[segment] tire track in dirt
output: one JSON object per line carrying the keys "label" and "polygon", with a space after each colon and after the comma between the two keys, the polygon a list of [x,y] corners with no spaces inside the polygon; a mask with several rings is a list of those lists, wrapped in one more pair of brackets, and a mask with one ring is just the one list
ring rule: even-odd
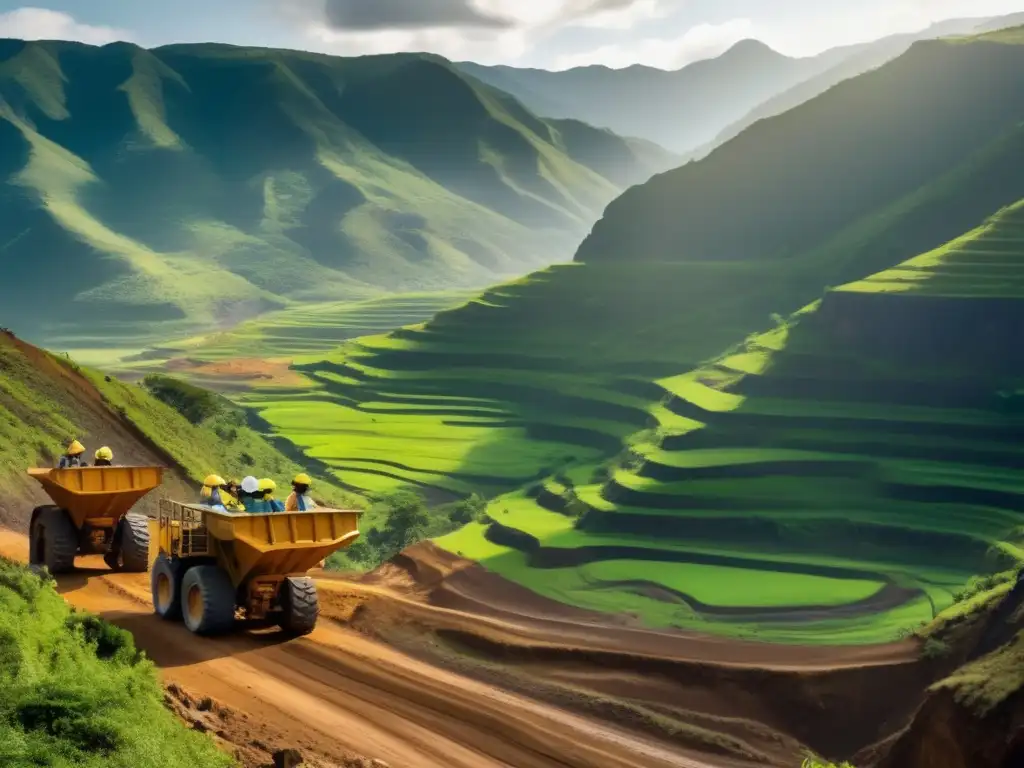
{"label": "tire track in dirt", "polygon": [[[111,574],[94,558],[81,558],[78,563],[87,570],[58,579],[59,589],[71,605],[98,614],[134,633],[137,643],[162,670],[165,681],[209,697],[280,732],[291,734],[321,755],[342,759],[354,752],[383,760],[396,768],[720,768],[644,738],[427,664],[326,620],[307,638],[283,643],[276,633],[245,632],[219,639],[197,638],[180,625],[159,621],[150,608],[147,574]],[[24,562],[28,543],[23,535],[0,531],[0,554]]]}

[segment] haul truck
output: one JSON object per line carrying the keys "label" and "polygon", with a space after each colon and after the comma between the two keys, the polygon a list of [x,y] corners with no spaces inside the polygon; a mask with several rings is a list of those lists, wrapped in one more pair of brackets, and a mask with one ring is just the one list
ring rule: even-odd
{"label": "haul truck", "polygon": [[73,571],[75,559],[78,555],[102,554],[110,568],[132,572],[145,572],[148,566],[149,532],[147,516],[129,513],[138,501],[161,484],[163,467],[125,467],[103,466],[56,469],[29,469],[28,474],[40,483],[55,504],[37,507],[32,513],[30,524],[30,566],[45,566],[54,575]]}
{"label": "haul truck", "polygon": [[192,633],[211,635],[230,632],[238,615],[248,620],[275,623],[288,633],[296,636],[308,634],[316,626],[319,610],[316,584],[305,574],[330,554],[353,543],[360,536],[357,525],[360,512],[319,508],[303,512],[235,513],[161,499],[157,518],[149,521],[149,529],[152,597],[155,613],[166,620],[181,620]]}

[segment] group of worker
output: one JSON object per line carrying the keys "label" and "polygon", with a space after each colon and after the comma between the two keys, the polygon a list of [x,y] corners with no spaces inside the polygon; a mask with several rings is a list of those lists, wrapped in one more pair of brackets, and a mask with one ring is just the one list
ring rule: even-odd
{"label": "group of worker", "polygon": [[[83,457],[86,452],[85,446],[76,439],[69,442],[64,453],[59,460],[58,468],[63,469],[89,466]],[[94,455],[95,461],[94,466],[112,466],[113,460],[113,452],[109,447],[103,446],[96,451]]]}
{"label": "group of worker", "polygon": [[[224,511],[258,513],[311,510],[317,507],[309,494],[311,479],[306,473],[299,473],[292,481],[292,492],[283,503],[275,498],[276,484],[271,478],[259,479],[249,475],[241,480],[225,480],[217,474],[207,475],[200,496],[200,504]],[[86,467],[90,465],[83,459],[87,449],[78,439],[70,440],[58,464],[59,469]],[[113,451],[105,445],[95,452],[95,466],[113,466]]]}
{"label": "group of worker", "polygon": [[304,511],[314,509],[316,505],[309,494],[311,479],[306,473],[299,473],[292,481],[292,492],[283,503],[274,497],[276,490],[276,483],[270,478],[257,479],[253,476],[248,476],[239,481],[233,479],[228,481],[216,474],[209,475],[205,480],[200,495],[200,503],[211,508],[231,512],[265,513],[291,511]]}

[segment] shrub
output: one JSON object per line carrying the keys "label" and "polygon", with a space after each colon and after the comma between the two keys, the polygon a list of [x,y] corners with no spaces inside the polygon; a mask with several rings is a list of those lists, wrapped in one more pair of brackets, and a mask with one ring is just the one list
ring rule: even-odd
{"label": "shrub", "polygon": [[163,693],[154,667],[136,649],[131,635],[92,615],[72,613],[50,582],[0,557],[0,765],[57,768],[230,768],[232,760],[217,750],[210,738],[185,728],[163,705]]}
{"label": "shrub", "polygon": [[921,654],[922,658],[929,660],[937,659],[946,657],[950,652],[950,646],[945,642],[936,638],[928,638],[922,647]]}
{"label": "shrub", "polygon": [[194,424],[199,424],[219,414],[234,409],[224,399],[214,393],[166,375],[151,375],[143,378],[143,385],[154,397],[175,409]]}

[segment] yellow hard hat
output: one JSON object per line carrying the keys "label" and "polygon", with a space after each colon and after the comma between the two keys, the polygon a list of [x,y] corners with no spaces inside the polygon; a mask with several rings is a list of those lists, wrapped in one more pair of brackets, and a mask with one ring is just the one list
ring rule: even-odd
{"label": "yellow hard hat", "polygon": [[77,456],[83,454],[86,450],[83,444],[76,439],[68,445],[66,453],[71,456]]}
{"label": "yellow hard hat", "polygon": [[224,479],[220,476],[216,474],[209,474],[204,481],[204,486],[212,488],[219,487],[225,484]]}
{"label": "yellow hard hat", "polygon": [[311,479],[308,474],[304,473],[299,473],[293,480],[293,484],[298,485],[311,485]]}
{"label": "yellow hard hat", "polygon": [[259,479],[259,490],[263,492],[272,492],[276,490],[276,483],[271,479],[267,478]]}
{"label": "yellow hard hat", "polygon": [[103,446],[95,452],[95,458],[98,460],[105,460],[109,461],[113,459],[113,454],[112,449],[106,446]]}

